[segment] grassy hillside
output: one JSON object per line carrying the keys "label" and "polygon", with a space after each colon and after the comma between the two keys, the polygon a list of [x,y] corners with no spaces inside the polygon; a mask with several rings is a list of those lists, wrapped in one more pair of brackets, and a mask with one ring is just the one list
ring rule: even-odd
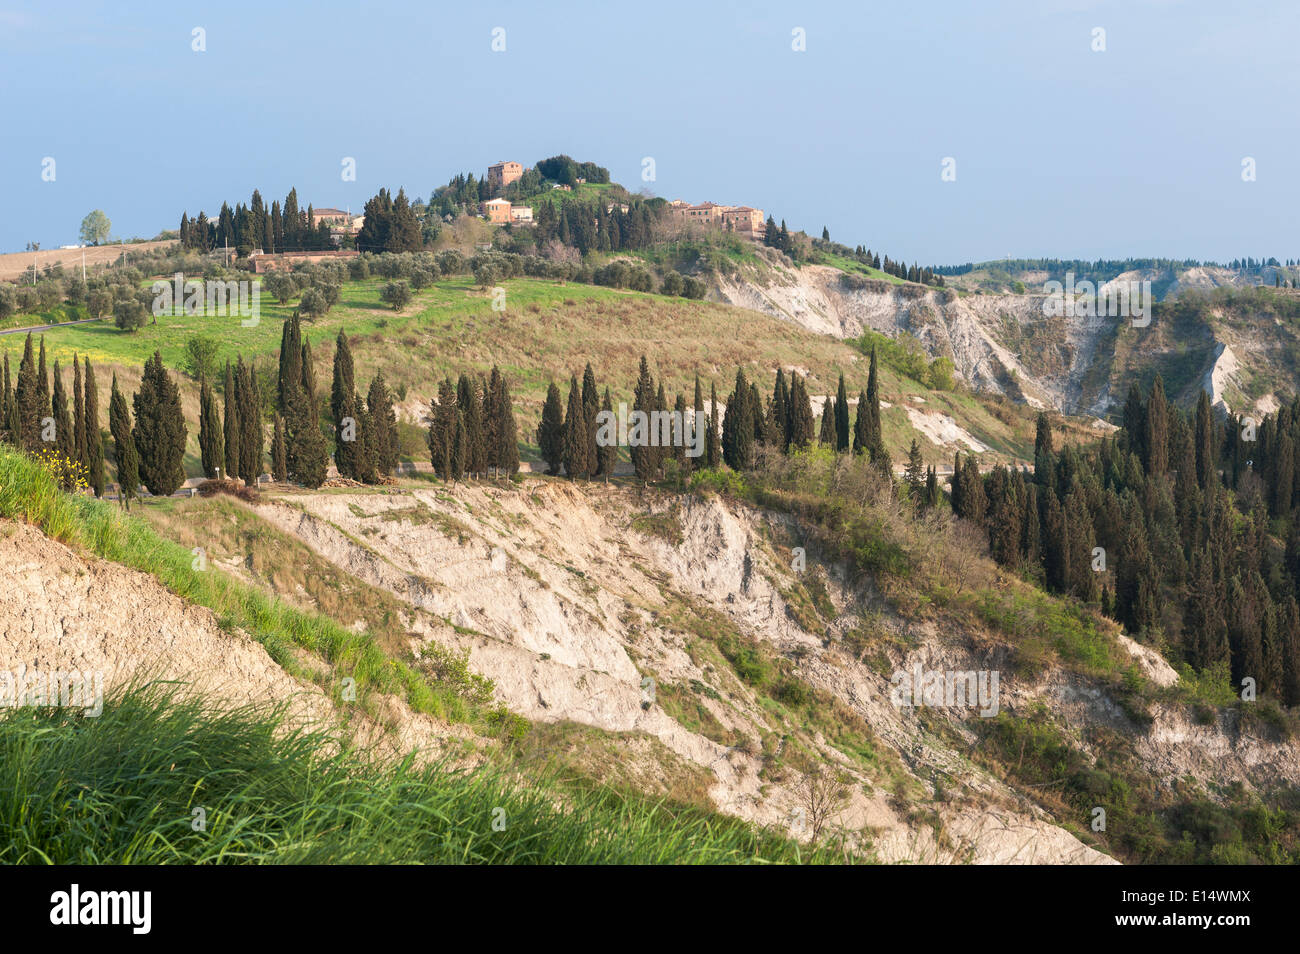
{"label": "grassy hillside", "polygon": [[[421,416],[443,375],[485,374],[496,364],[510,380],[523,445],[529,446],[549,381],[565,384],[590,361],[602,387],[609,385],[615,402],[631,399],[640,357],[644,354],[671,396],[678,391],[692,395],[695,375],[700,373],[707,397],[709,382],[716,382],[720,401],[730,392],[738,366],[767,393],[777,366],[806,375],[812,395],[833,393],[841,372],[852,397],[866,388],[867,362],[861,349],[770,316],[719,304],[533,278],[505,280],[506,310],[493,311],[491,295],[466,278],[440,281],[415,293],[411,305],[397,313],[380,301],[383,279],[344,283],[338,305],[326,316],[303,327],[313,346],[319,382],[327,390],[335,339],[340,328],[350,337],[359,381],[367,381],[380,368],[409,416]],[[128,391],[137,387],[142,362],[157,349],[170,369],[181,368],[187,339],[199,334],[217,337],[219,358],[257,357],[260,369],[274,369],[283,320],[292,312],[294,302],[281,306],[264,293],[259,325],[243,328],[238,318],[164,317],[130,334],[106,321],[56,328],[44,333],[49,361],[61,358],[66,370],[74,353],[89,356],[99,369],[101,421],[107,421],[108,386],[114,372]],[[909,378],[905,365],[886,362],[881,378],[882,398],[896,404],[906,395],[919,394],[1002,455],[1024,458],[1032,441],[1032,413],[1027,409],[990,413],[980,398],[952,391],[934,391]],[[191,381],[181,389],[191,433],[187,471],[197,472],[197,384]],[[913,436],[900,418],[885,434],[895,456],[902,460]],[[22,355],[23,335],[0,336],[0,353],[8,352],[13,367]],[[948,460],[951,452],[921,441],[928,460]],[[407,433],[407,454],[423,458],[419,434]]]}

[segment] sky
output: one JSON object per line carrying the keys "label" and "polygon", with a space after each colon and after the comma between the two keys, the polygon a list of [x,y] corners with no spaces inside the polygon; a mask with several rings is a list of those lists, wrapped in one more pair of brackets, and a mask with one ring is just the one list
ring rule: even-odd
{"label": "sky", "polygon": [[[955,264],[1007,257],[1116,258],[1150,256],[1226,261],[1238,256],[1300,258],[1295,229],[1300,148],[1294,101],[1300,78],[1300,3],[1190,0],[909,2],[589,2],[402,3],[325,1],[302,3],[0,2],[0,252],[76,243],[82,216],[96,207],[108,213],[115,237],[150,236],[177,227],[182,211],[214,213],[260,189],[268,203],[296,186],[301,203],[359,210],[381,186],[425,198],[458,171],[480,175],[495,160],[535,161],[561,152],[608,167],[614,181],[667,198],[757,206],[797,228],[921,264]],[[355,160],[355,182],[342,178],[347,158]]]}

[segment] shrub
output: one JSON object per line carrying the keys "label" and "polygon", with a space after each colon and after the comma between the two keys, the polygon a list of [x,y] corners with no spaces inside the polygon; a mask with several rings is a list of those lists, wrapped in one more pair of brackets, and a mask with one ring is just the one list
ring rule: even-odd
{"label": "shrub", "polygon": [[381,294],[381,299],[392,306],[395,311],[399,311],[411,301],[412,297],[411,289],[407,282],[398,280],[386,284]]}
{"label": "shrub", "polygon": [[260,501],[260,494],[256,489],[226,478],[204,480],[197,487],[198,492],[201,497],[208,498],[220,494],[231,496],[248,503],[255,504]]}
{"label": "shrub", "polygon": [[114,317],[116,327],[124,331],[133,332],[144,325],[147,319],[145,309],[141,303],[133,299],[128,299],[118,302],[114,307]]}

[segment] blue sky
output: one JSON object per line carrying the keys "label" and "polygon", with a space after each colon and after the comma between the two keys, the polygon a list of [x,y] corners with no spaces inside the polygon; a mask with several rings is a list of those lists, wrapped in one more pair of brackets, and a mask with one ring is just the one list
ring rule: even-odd
{"label": "blue sky", "polygon": [[[103,207],[122,237],[176,228],[182,210],[210,212],[260,189],[269,202],[296,185],[302,202],[358,209],[382,185],[424,197],[458,170],[476,172],[502,157],[529,163],[560,152],[607,166],[616,181],[666,197],[760,206],[797,227],[913,261],[943,264],[1012,256],[1105,257],[1152,255],[1226,260],[1238,255],[1300,257],[1294,228],[1300,133],[1294,114],[1300,67],[1300,3],[1182,2],[1175,0],[968,2],[456,3],[317,2],[290,7],[267,3],[0,2],[0,91],[6,115],[0,139],[0,252],[73,243],[85,212]],[[341,181],[342,157],[356,158],[356,182]],[[642,158],[655,158],[656,181],[641,181]],[[1242,182],[1242,158],[1255,159],[1257,181]],[[956,181],[941,181],[943,158],[956,159]],[[55,158],[55,181],[42,181],[43,158]],[[495,27],[505,28],[505,52],[491,50]],[[1091,50],[1095,27],[1105,29],[1105,52]],[[196,26],[206,31],[206,51],[191,49]],[[805,30],[806,51],[792,50],[793,29]]]}

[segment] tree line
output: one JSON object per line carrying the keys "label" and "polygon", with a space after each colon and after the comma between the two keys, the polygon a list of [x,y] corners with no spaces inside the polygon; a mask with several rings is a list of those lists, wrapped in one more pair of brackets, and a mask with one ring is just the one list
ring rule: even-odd
{"label": "tree line", "polygon": [[[684,477],[696,470],[715,469],[724,463],[735,472],[759,467],[762,450],[791,454],[818,444],[839,453],[865,455],[881,473],[892,477],[892,464],[881,430],[879,382],[875,349],[871,349],[867,388],[858,395],[856,414],[852,412],[844,377],[841,373],[836,394],[825,399],[819,427],[804,378],[794,371],[787,380],[784,369],[777,368],[770,397],[764,398],[756,382],[750,382],[740,368],[725,405],[719,404],[715,382],[709,383],[709,403],[705,405],[703,383],[697,374],[691,402],[680,391],[670,405],[662,379],[657,383],[642,355],[631,410],[650,420],[668,419],[681,427],[665,442],[657,431],[653,440],[629,443],[628,451],[637,479],[649,484],[669,476]],[[574,479],[604,478],[607,482],[616,467],[619,445],[600,439],[601,419],[610,420],[615,413],[608,385],[602,394],[590,363],[579,380],[571,376],[566,400],[554,381],[549,383],[536,436],[540,455],[551,475],[563,473]],[[913,441],[905,481],[914,499],[922,506],[937,506],[940,498],[935,471],[921,464],[919,446]],[[688,446],[702,450],[698,457],[687,452]]]}
{"label": "tree line", "polygon": [[310,202],[305,209],[300,209],[295,187],[287,195],[283,205],[276,199],[268,210],[259,191],[254,189],[248,206],[238,202],[233,210],[227,202],[223,202],[216,221],[211,221],[203,210],[192,220],[186,212],[182,213],[178,237],[183,248],[204,252],[227,247],[235,249],[240,257],[246,257],[253,249],[260,249],[269,254],[282,251],[321,250],[334,248],[327,222],[315,222],[314,210]]}
{"label": "tree line", "polygon": [[53,362],[52,376],[47,373],[46,352],[43,335],[39,343],[39,357],[35,357],[31,333],[26,338],[16,376],[12,377],[8,354],[4,356],[2,387],[0,395],[0,440],[30,453],[47,455],[48,462],[54,464],[66,489],[84,482],[98,497],[104,493],[104,470],[103,439],[99,424],[98,392],[94,370],[88,358],[74,355],[72,393],[69,397],[58,359]]}
{"label": "tree line", "polygon": [[1218,420],[1204,391],[1190,416],[1170,403],[1158,374],[1146,394],[1134,383],[1123,409],[1123,428],[1091,449],[1056,448],[1047,415],[1039,415],[1032,472],[999,467],[981,477],[972,456],[957,456],[951,494],[954,513],[986,528],[992,557],[1003,565],[1019,568],[1051,590],[1093,602],[1137,636],[1168,644],[1180,658],[1198,670],[1224,670],[1238,686],[1246,678],[1287,705],[1300,704],[1300,477],[1295,455],[1300,442],[1300,399],[1257,422],[1233,416]]}

